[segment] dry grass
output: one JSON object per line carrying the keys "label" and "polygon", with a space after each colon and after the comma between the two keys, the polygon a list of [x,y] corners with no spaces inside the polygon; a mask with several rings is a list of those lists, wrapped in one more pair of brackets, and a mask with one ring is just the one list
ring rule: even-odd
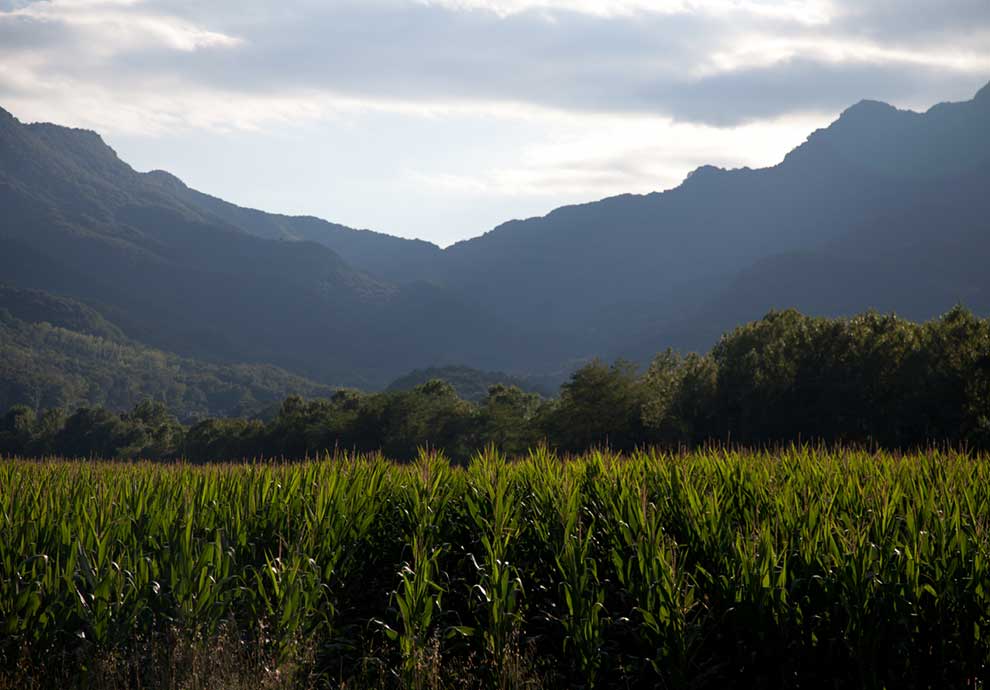
{"label": "dry grass", "polygon": [[51,688],[101,690],[305,690],[319,688],[312,673],[313,659],[312,651],[299,645],[288,661],[279,661],[274,654],[261,651],[257,645],[245,642],[225,632],[209,638],[172,631],[167,635],[151,641],[137,641],[129,652],[115,651],[93,655],[91,662],[84,663],[78,658],[51,658],[44,664],[32,663],[25,655],[12,673],[0,674],[0,690],[47,690]]}
{"label": "dry grass", "polygon": [[523,649],[520,645],[518,635],[513,635],[505,650],[495,658],[480,658],[472,653],[465,658],[451,659],[443,657],[439,639],[434,636],[422,650],[417,651],[411,675],[405,677],[382,659],[383,650],[368,653],[363,656],[359,673],[351,678],[339,680],[335,685],[340,690],[541,690],[551,686],[538,668],[536,650],[532,644]]}

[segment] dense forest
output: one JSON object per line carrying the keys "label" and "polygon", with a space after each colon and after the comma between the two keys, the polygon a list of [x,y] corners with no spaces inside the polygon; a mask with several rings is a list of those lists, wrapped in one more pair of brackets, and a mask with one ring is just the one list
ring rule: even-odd
{"label": "dense forest", "polygon": [[921,324],[872,312],[846,319],[813,318],[791,310],[775,312],[724,335],[709,353],[682,356],[670,350],[660,353],[643,373],[629,362],[591,362],[574,373],[555,398],[547,399],[513,386],[496,384],[477,403],[462,399],[450,383],[435,378],[408,390],[367,393],[342,388],[323,398],[287,397],[272,419],[208,418],[187,426],[179,423],[163,403],[144,399],[122,415],[90,406],[71,411],[13,406],[0,420],[0,452],[6,455],[168,459],[182,458],[197,462],[267,457],[301,458],[336,451],[383,452],[387,457],[408,461],[423,447],[440,449],[461,463],[477,450],[492,445],[512,456],[544,443],[566,453],[602,446],[623,451],[646,445],[695,446],[711,441],[756,445],[806,441],[865,444],[891,448],[912,448],[941,443],[973,448],[990,448],[990,323],[958,306],[938,319]]}
{"label": "dense forest", "polygon": [[98,406],[117,411],[128,409],[147,399],[159,400],[180,419],[188,421],[214,414],[233,415],[254,415],[278,403],[291,392],[311,397],[331,395],[333,389],[270,365],[215,363],[181,356],[151,348],[124,336],[119,329],[81,302],[39,291],[19,289],[0,284],[0,408],[6,409],[20,403],[33,407],[74,409],[83,405]]}

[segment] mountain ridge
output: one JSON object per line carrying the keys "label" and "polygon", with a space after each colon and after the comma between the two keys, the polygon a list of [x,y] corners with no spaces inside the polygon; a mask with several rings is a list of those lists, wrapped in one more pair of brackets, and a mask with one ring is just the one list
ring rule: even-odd
{"label": "mountain ridge", "polygon": [[[266,361],[329,384],[378,387],[411,370],[456,363],[517,376],[555,372],[601,354],[632,352],[639,361],[671,344],[683,349],[706,349],[718,334],[773,307],[862,311],[879,299],[922,320],[948,308],[952,296],[967,296],[976,310],[990,309],[986,279],[976,268],[987,257],[985,188],[990,188],[990,135],[987,126],[990,83],[970,101],[937,104],[921,114],[867,99],[849,107],[830,126],[817,130],[773,167],[728,169],[700,165],[675,188],[646,194],[625,194],[557,208],[542,216],[504,222],[482,235],[446,247],[338,225],[312,216],[288,216],[240,207],[191,188],[167,171],[135,172],[97,133],[44,123],[25,125],[8,113],[0,117],[0,203],[9,213],[0,225],[0,276],[21,287],[51,291],[90,304],[131,337],[163,350],[214,361]],[[929,296],[911,295],[911,281],[897,265],[923,273]],[[948,273],[935,260],[960,268]]]}

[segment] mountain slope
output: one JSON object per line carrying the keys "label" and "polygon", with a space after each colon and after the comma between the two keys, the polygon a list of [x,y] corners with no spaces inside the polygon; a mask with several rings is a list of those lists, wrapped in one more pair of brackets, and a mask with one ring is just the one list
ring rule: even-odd
{"label": "mountain slope", "polygon": [[249,415],[294,393],[309,396],[330,396],[334,390],[268,365],[221,365],[180,357],[146,347],[125,338],[91,308],[71,299],[42,292],[0,286],[0,411],[20,403],[43,408],[58,407],[71,410],[84,405],[97,405],[120,411],[129,409],[144,399],[162,400],[182,420],[212,415]]}
{"label": "mountain slope", "polygon": [[291,216],[244,208],[190,188],[176,177],[165,171],[156,170],[145,174],[149,179],[188,205],[260,238],[296,241],[311,241],[325,246],[341,256],[348,264],[381,280],[398,284],[434,279],[442,257],[442,250],[435,245],[421,240],[409,240],[368,230],[357,230],[310,216]]}
{"label": "mountain slope", "polygon": [[61,297],[38,290],[20,289],[0,283],[0,312],[5,312],[8,317],[31,323],[45,322],[57,327],[104,339],[121,341],[125,338],[120,329],[108,321],[96,310],[77,301]]}
{"label": "mountain slope", "polygon": [[0,110],[0,206],[6,210],[0,226],[0,273],[8,283],[70,295],[107,311],[128,335],[156,347],[192,356],[228,361],[268,361],[332,383],[379,387],[404,371],[445,360],[482,361],[494,366],[508,349],[506,332],[454,294],[423,285],[396,286],[353,268],[336,253],[319,243],[272,240],[253,236],[163,185],[159,176],[136,173],[93,133],[45,124],[25,125]]}

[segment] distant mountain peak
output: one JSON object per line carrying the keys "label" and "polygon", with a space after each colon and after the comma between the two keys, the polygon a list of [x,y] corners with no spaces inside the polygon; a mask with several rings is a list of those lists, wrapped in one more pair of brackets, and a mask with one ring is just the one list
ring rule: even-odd
{"label": "distant mountain peak", "polygon": [[112,169],[129,168],[119,157],[116,152],[97,132],[87,129],[68,127],[46,122],[38,122],[25,125],[27,129],[61,150],[70,151],[75,155],[81,157],[91,163],[98,163]]}
{"label": "distant mountain peak", "polygon": [[188,189],[187,185],[178,177],[164,170],[156,169],[145,173],[145,175],[166,187],[175,190],[181,190]]}
{"label": "distant mountain peak", "polygon": [[685,181],[690,180],[694,182],[704,179],[710,178],[721,173],[727,172],[726,169],[716,166],[707,164],[698,167],[687,174]]}
{"label": "distant mountain peak", "polygon": [[80,140],[85,140],[91,143],[97,143],[108,149],[113,150],[103,139],[101,135],[93,130],[82,128],[69,127],[48,122],[33,122],[26,125],[28,128],[37,132],[54,133],[69,137],[70,136]]}
{"label": "distant mountain peak", "polygon": [[990,104],[990,82],[989,82],[981,88],[975,95],[973,101],[985,104]]}
{"label": "distant mountain peak", "polygon": [[887,103],[880,101],[864,99],[846,109],[840,116],[836,123],[847,122],[859,122],[870,123],[874,122],[877,118],[899,112],[897,108]]}
{"label": "distant mountain peak", "polygon": [[809,146],[815,146],[822,141],[859,142],[852,147],[856,148],[878,136],[883,136],[906,125],[922,115],[908,110],[900,110],[887,103],[874,100],[862,100],[843,111],[837,119],[825,128],[818,130],[810,135],[807,142],[788,154],[786,158],[791,158],[796,154],[806,154]]}

